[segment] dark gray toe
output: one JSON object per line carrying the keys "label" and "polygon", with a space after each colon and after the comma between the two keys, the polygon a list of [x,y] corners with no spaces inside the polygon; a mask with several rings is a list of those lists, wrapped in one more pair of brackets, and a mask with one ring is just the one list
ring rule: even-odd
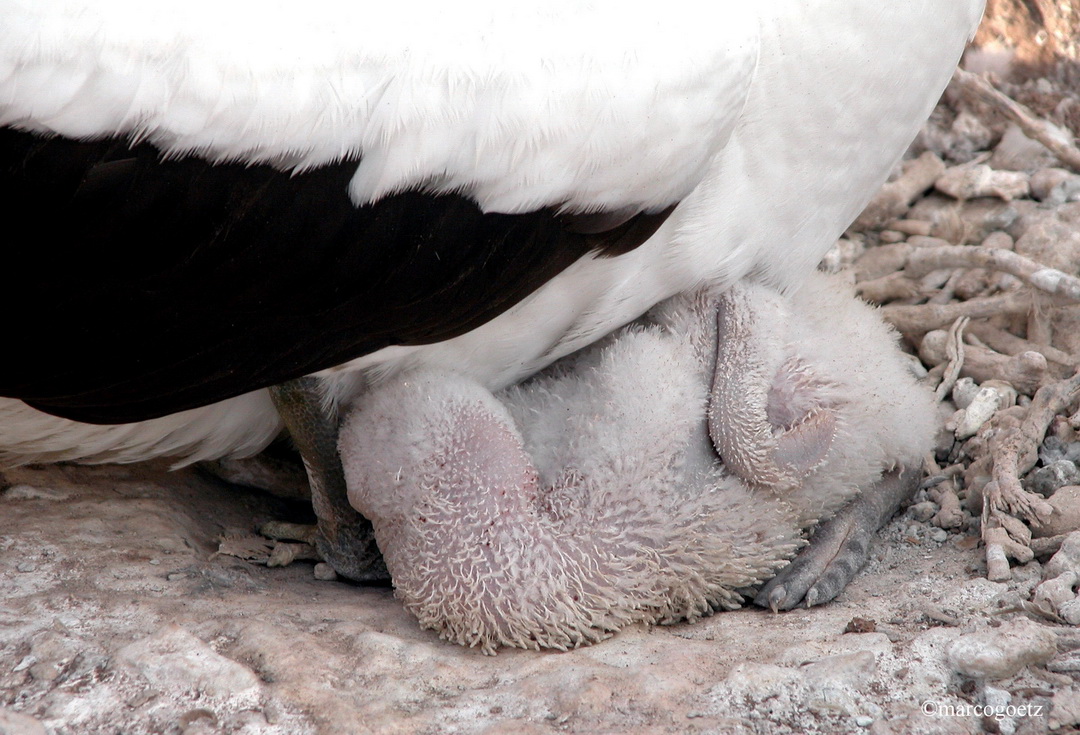
{"label": "dark gray toe", "polygon": [[921,467],[902,472],[889,472],[875,485],[865,490],[831,519],[820,527],[810,541],[794,560],[763,587],[753,601],[756,605],[777,611],[788,610],[800,605],[808,607],[831,601],[843,591],[867,560],[872,537],[912,495],[921,476]]}
{"label": "dark gray toe", "polygon": [[768,607],[774,611],[788,610],[800,605],[811,606],[832,600],[845,588],[865,561],[868,547],[868,538],[876,529],[865,529],[851,523],[851,504],[820,528],[806,548],[786,567],[763,588],[753,602],[759,606]]}
{"label": "dark gray toe", "polygon": [[389,581],[391,578],[376,542],[373,528],[367,520],[363,518],[362,522],[339,527],[336,534],[332,540],[321,532],[315,540],[315,547],[322,557],[339,575],[358,582],[374,582]]}

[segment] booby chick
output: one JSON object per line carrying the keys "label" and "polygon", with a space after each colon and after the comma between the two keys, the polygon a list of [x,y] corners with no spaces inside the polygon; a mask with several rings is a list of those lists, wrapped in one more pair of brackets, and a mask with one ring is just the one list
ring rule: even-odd
{"label": "booby chick", "polygon": [[[871,309],[853,299],[838,282],[818,273],[791,296],[745,281],[725,292],[707,289],[669,299],[636,324],[522,385],[494,395],[474,381],[428,368],[400,376],[361,396],[344,421],[339,442],[352,504],[372,522],[399,597],[420,622],[449,640],[493,653],[498,646],[569,649],[599,641],[628,624],[673,622],[739,606],[746,590],[773,576],[803,544],[806,531],[860,494],[874,494],[884,473],[920,464],[934,413],[928,392],[917,384],[891,332]],[[729,460],[717,431],[747,437],[735,453],[759,455],[760,465]],[[724,375],[742,373],[742,398],[734,396]]]}
{"label": "booby chick", "polygon": [[[0,457],[5,461],[134,461],[170,455],[180,462],[256,453],[287,425],[309,466],[323,554],[345,577],[368,579],[377,556],[365,521],[349,508],[335,452],[336,407],[395,375],[423,367],[453,373],[493,391],[505,388],[625,325],[668,297],[706,285],[720,290],[748,276],[774,289],[794,289],[877,191],[934,106],[982,12],[983,0],[758,0],[675,0],[630,12],[613,2],[475,0],[416,8],[412,3],[74,0],[0,1],[0,195],[16,237],[3,253],[7,300],[20,308],[5,324],[5,345],[16,358],[0,362]],[[730,461],[784,483],[789,450],[780,443]],[[740,427],[716,426],[719,439],[741,446]]]}

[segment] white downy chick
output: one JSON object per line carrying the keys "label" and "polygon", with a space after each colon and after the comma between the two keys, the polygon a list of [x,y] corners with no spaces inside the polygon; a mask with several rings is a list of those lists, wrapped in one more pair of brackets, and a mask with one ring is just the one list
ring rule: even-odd
{"label": "white downy chick", "polygon": [[343,423],[340,445],[352,505],[371,520],[399,596],[421,623],[451,641],[493,652],[500,645],[567,649],[599,641],[632,622],[667,623],[741,605],[740,591],[769,579],[804,543],[805,532],[895,466],[916,464],[929,444],[932,412],[928,394],[915,383],[891,332],[870,308],[854,300],[835,280],[817,274],[790,296],[745,281],[720,295],[703,291],[672,298],[635,324],[525,383],[495,396],[471,380],[445,372],[419,371],[388,382],[361,398]]}

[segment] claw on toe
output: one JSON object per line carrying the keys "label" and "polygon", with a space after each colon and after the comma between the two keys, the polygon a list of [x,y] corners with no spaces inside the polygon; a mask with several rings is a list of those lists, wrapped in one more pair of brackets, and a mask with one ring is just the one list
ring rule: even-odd
{"label": "claw on toe", "polygon": [[782,586],[776,586],[768,592],[764,598],[759,597],[756,604],[769,607],[773,613],[778,613],[786,599],[787,595],[786,589]]}
{"label": "claw on toe", "polygon": [[333,581],[338,577],[338,565],[356,575],[348,578],[365,582],[381,582],[389,578],[373,540],[365,536],[358,537],[354,535],[344,542],[348,554],[341,554],[331,545],[329,555],[325,550],[329,544],[315,524],[300,524],[281,521],[270,521],[258,527],[258,535],[247,532],[228,533],[221,537],[216,555],[227,555],[272,568],[287,566],[297,561],[316,561],[314,573],[317,579]]}
{"label": "claw on toe", "polygon": [[271,568],[288,566],[295,561],[321,561],[322,559],[314,547],[307,544],[295,544],[278,542],[274,546],[266,562],[266,566]]}

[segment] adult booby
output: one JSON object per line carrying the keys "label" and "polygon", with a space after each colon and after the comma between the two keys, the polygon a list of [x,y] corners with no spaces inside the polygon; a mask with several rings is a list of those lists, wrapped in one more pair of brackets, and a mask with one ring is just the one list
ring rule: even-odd
{"label": "adult booby", "polygon": [[447,6],[190,0],[172,4],[104,0],[1,0],[0,10],[0,188],[17,241],[8,247],[9,303],[20,305],[7,330],[11,358],[0,369],[0,450],[8,460],[134,460],[167,454],[191,460],[256,451],[281,429],[278,413],[264,388],[310,374],[333,402],[347,402],[373,380],[423,365],[449,369],[493,389],[513,383],[638,316],[658,301],[704,282],[720,287],[748,276],[781,289],[794,287],[883,182],[941,92],[982,11],[982,0],[924,0],[888,5],[861,0],[677,3],[629,12],[613,2],[469,3]]}

